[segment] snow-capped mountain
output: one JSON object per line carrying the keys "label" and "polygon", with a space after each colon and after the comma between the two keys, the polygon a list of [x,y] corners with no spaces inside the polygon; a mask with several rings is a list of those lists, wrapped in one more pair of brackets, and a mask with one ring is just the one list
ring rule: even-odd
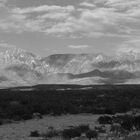
{"label": "snow-capped mountain", "polygon": [[121,84],[129,83],[133,83],[135,84],[140,83],[140,54],[131,52],[126,54],[125,53],[114,56],[107,56],[103,54],[57,54],[51,55],[47,57],[40,57],[26,51],[19,49],[9,49],[0,53],[0,87],[7,86],[7,87],[12,86],[42,84],[70,84],[114,84],[123,83]]}

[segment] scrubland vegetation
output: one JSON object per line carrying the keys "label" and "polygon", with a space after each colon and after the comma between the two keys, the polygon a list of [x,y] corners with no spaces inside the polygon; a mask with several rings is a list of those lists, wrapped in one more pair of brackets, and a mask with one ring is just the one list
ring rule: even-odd
{"label": "scrubland vegetation", "polygon": [[[72,114],[86,113],[99,114],[108,114],[123,113],[128,111],[134,108],[140,108],[140,86],[132,85],[124,86],[95,86],[94,85],[92,89],[82,90],[76,89],[76,87],[71,90],[56,90],[54,86],[53,89],[43,86],[35,87],[33,90],[29,91],[28,90],[12,89],[0,90],[0,124],[2,124],[2,119],[8,119],[17,121],[20,120],[25,120],[30,119],[32,118],[34,113],[39,113],[42,115],[52,115],[57,116],[55,115]],[[62,86],[64,89],[68,87]]]}
{"label": "scrubland vegetation", "polygon": [[[55,86],[49,86],[41,85],[39,86],[32,87],[32,90],[22,88],[22,91],[20,88],[4,89],[0,89],[0,125],[11,122],[16,121],[26,120],[34,118],[42,119],[43,115],[57,116],[69,114],[79,114],[83,113],[98,114],[102,115],[98,119],[98,125],[93,128],[90,128],[90,124],[84,125],[75,126],[71,126],[63,130],[57,130],[53,127],[49,127],[47,133],[41,133],[37,131],[31,131],[29,137],[42,137],[46,140],[56,137],[60,137],[64,139],[70,139],[84,137],[88,139],[98,139],[102,140],[103,138],[115,140],[123,139],[128,140],[140,138],[139,134],[140,130],[140,86],[136,85],[100,86],[90,86],[90,88],[85,88],[81,90],[82,86],[64,86],[59,85]],[[117,113],[121,113],[121,115],[115,114]],[[112,139],[116,137],[118,139]]]}

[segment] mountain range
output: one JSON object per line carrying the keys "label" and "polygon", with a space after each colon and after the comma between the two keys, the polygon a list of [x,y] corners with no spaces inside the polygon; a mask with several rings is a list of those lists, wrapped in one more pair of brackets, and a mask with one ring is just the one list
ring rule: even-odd
{"label": "mountain range", "polygon": [[140,84],[140,54],[132,52],[126,53],[117,54],[113,56],[107,56],[103,54],[56,54],[45,57],[41,57],[20,49],[7,49],[7,50],[0,52],[0,87],[4,87],[23,86],[41,84],[79,84],[83,85],[106,84]]}

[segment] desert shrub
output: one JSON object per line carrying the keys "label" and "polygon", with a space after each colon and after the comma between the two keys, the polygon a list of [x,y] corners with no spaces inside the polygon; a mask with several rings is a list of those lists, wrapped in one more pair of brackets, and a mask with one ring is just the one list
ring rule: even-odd
{"label": "desert shrub", "polygon": [[55,137],[59,135],[59,132],[55,130],[51,130],[49,131],[46,133],[41,135],[46,138],[51,138]]}
{"label": "desert shrub", "polygon": [[39,137],[40,135],[38,131],[36,130],[31,132],[30,133],[30,137]]}
{"label": "desert shrub", "polygon": [[121,124],[117,123],[113,123],[111,126],[111,130],[109,131],[115,132],[113,131],[120,132],[122,128],[121,129]]}
{"label": "desert shrub", "polygon": [[123,116],[119,115],[116,115],[112,116],[112,118],[114,123],[117,123],[121,124],[121,123],[124,118]]}
{"label": "desert shrub", "polygon": [[105,114],[109,114],[114,115],[116,111],[114,109],[106,108],[105,113]]}
{"label": "desert shrub", "polygon": [[42,114],[37,112],[35,113],[33,113],[32,118],[37,119],[42,119]]}
{"label": "desert shrub", "polygon": [[73,138],[78,137],[82,134],[81,133],[78,129],[72,128],[68,129],[64,129],[62,133],[62,137],[66,139],[67,138]]}
{"label": "desert shrub", "polygon": [[77,126],[76,127],[72,127],[68,129],[66,129],[62,132],[62,136],[65,138],[71,138],[78,137],[83,133],[85,133],[90,130],[89,125],[82,125],[84,124]]}
{"label": "desert shrub", "polygon": [[134,124],[138,131],[139,129],[140,131],[140,116],[136,116],[134,119]]}
{"label": "desert shrub", "polygon": [[128,131],[132,130],[132,129],[134,125],[134,121],[133,123],[134,119],[132,116],[127,116],[127,114],[124,118],[123,122],[121,123],[121,127],[126,130],[130,130]]}
{"label": "desert shrub", "polygon": [[97,134],[96,130],[90,130],[86,132],[86,134],[87,138],[91,139],[92,138],[97,138],[98,136],[98,132]]}
{"label": "desert shrub", "polygon": [[77,129],[80,133],[84,133],[90,130],[89,125],[82,125],[84,124],[80,125],[74,128]]}
{"label": "desert shrub", "polygon": [[32,119],[32,114],[28,113],[26,113],[21,116],[23,120],[27,120]]}
{"label": "desert shrub", "polygon": [[105,131],[104,126],[95,126],[95,130],[100,133],[106,133],[106,129]]}
{"label": "desert shrub", "polygon": [[98,122],[101,124],[111,124],[112,122],[112,117],[108,116],[102,116],[98,118]]}

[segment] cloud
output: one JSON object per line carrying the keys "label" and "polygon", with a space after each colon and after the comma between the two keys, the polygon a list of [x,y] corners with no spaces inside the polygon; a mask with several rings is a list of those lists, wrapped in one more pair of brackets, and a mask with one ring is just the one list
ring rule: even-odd
{"label": "cloud", "polygon": [[69,13],[46,13],[48,14],[44,14],[38,17],[38,18],[43,19],[50,19],[59,20],[66,19],[69,15]]}
{"label": "cloud", "polygon": [[84,2],[80,3],[80,6],[88,7],[95,8],[97,6],[95,4],[87,2]]}
{"label": "cloud", "polygon": [[74,49],[85,49],[91,47],[88,45],[70,45],[67,47]]}
{"label": "cloud", "polygon": [[91,37],[103,36],[126,37],[134,35],[137,35],[135,28],[138,28],[132,26],[137,24],[138,25],[140,21],[132,16],[129,15],[127,11],[123,12],[118,11],[120,10],[119,8],[117,9],[111,6],[110,7],[106,7],[107,4],[110,5],[106,2],[103,7],[97,7],[94,9],[81,9],[83,8],[75,9],[80,13],[78,17],[78,18],[74,16],[70,15],[66,19],[65,21],[57,23],[58,24],[52,25],[48,30],[47,28],[45,32],[48,34],[52,34],[57,35],[63,34],[65,36],[68,34],[75,35]]}
{"label": "cloud", "polygon": [[[71,12],[73,12],[74,8],[73,6],[64,6],[66,7],[51,5],[53,6],[44,5],[42,6],[36,7],[22,8],[24,9],[19,8],[9,9],[7,10],[8,12],[4,17],[0,19],[0,28],[7,32],[16,30],[15,31],[18,33],[25,32],[44,32],[48,29],[55,25],[56,23],[58,24],[60,20],[64,20],[70,16]],[[34,14],[37,13],[36,15],[32,16],[32,14]],[[41,12],[43,13],[40,13]]]}
{"label": "cloud", "polygon": [[118,8],[125,9],[127,10],[127,8],[131,8],[139,5],[140,3],[140,1],[138,0],[133,1],[135,0],[106,0],[106,4],[105,2],[106,5]]}
{"label": "cloud", "polygon": [[[67,34],[78,35],[78,34],[83,36],[84,34],[84,36],[93,35],[93,34],[98,36],[99,34],[103,29],[102,25],[99,23],[98,16],[95,15],[96,13],[96,11],[89,10],[83,9],[82,8],[81,14],[80,12],[79,18],[77,18],[73,16],[69,16],[66,20],[53,25],[51,28],[45,30],[47,31],[44,31],[48,34],[53,34],[58,35],[62,34],[67,35]],[[95,14],[92,13],[94,13],[95,11]]]}
{"label": "cloud", "polygon": [[126,54],[132,53],[130,54],[140,53],[140,47],[139,46],[140,42],[140,38],[138,39],[131,39],[124,42],[119,46],[118,47],[116,51],[117,54],[128,53]]}
{"label": "cloud", "polygon": [[70,5],[69,6],[61,7],[63,6],[51,5],[53,6],[45,5],[41,5],[43,6],[33,7],[26,8],[20,9],[22,8],[16,8],[12,10],[13,13],[24,14],[28,14],[36,12],[55,12],[53,11],[58,12],[70,12],[74,11],[74,7]]}
{"label": "cloud", "polygon": [[8,0],[0,0],[0,4],[5,4],[7,1]]}
{"label": "cloud", "polygon": [[[134,7],[134,8],[130,9],[127,12],[129,16],[137,18],[140,17],[140,6],[139,7]],[[140,4],[139,4],[140,5]]]}
{"label": "cloud", "polygon": [[[131,36],[140,36],[140,26],[139,28],[140,19],[136,17],[140,15],[140,0],[131,1],[133,0],[96,0],[92,1],[88,0],[78,4],[82,7],[71,5],[64,6],[56,5],[44,5],[33,7],[21,8],[17,7],[12,9],[5,7],[5,11],[8,10],[2,14],[0,12],[0,29],[1,29],[7,32],[15,31],[16,33],[29,32],[38,32],[43,33],[47,35],[52,35],[62,37],[96,37],[105,36],[118,37],[123,38],[121,37],[127,38]],[[90,8],[93,6],[95,8]]]}

